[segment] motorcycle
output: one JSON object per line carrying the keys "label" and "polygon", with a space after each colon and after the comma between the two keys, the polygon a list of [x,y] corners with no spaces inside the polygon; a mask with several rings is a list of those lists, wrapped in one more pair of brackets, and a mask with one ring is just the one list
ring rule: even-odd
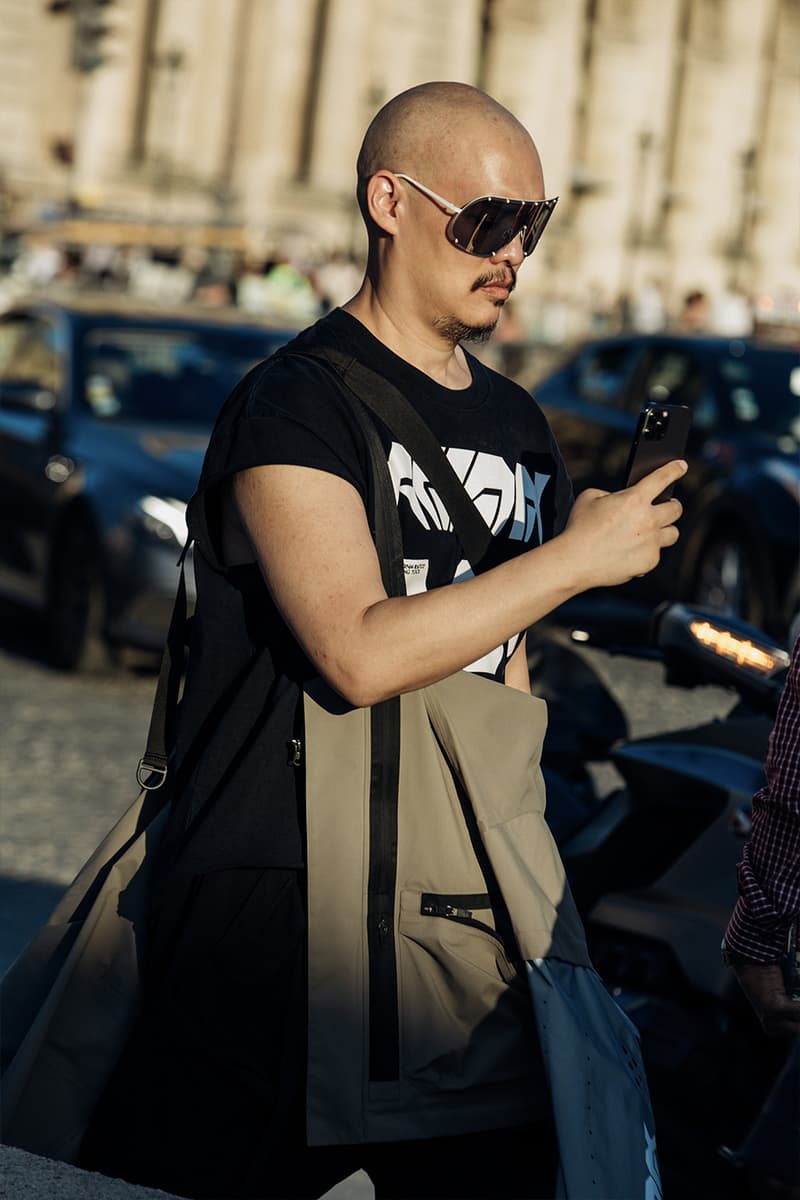
{"label": "motorcycle", "polygon": [[[532,690],[549,701],[551,724],[543,755],[550,821],[584,924],[593,961],[613,996],[638,1028],[656,1117],[665,1197],[752,1197],[742,1157],[729,1148],[743,1144],[786,1060],[788,1045],[765,1038],[730,969],[720,962],[720,941],[737,896],[735,868],[749,832],[752,794],[764,783],[763,763],[790,655],[758,629],[719,614],[669,603],[655,613],[649,645],[623,647],[602,639],[606,651],[662,660],[667,684],[690,688],[711,682],[733,690],[732,709],[722,719],[631,740],[624,713],[597,673],[575,647],[546,637],[529,648]],[[612,764],[623,784],[600,797],[595,781],[600,763]]]}

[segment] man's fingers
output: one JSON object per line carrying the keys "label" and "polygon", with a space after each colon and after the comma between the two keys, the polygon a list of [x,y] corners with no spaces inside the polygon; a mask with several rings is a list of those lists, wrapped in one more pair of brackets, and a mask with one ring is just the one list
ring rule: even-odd
{"label": "man's fingers", "polygon": [[659,521],[662,526],[672,525],[679,520],[683,512],[683,507],[679,501],[674,498],[653,507]]}
{"label": "man's fingers", "polygon": [[683,460],[674,460],[658,468],[641,479],[634,487],[640,491],[652,502],[670,485],[675,483],[687,472],[688,464]]}

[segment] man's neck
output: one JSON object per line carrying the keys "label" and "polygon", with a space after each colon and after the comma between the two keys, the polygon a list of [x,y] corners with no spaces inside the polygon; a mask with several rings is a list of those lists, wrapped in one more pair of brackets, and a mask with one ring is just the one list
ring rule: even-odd
{"label": "man's neck", "polygon": [[463,349],[437,334],[435,329],[427,328],[404,317],[401,321],[390,305],[383,302],[366,280],[358,293],[342,307],[365,326],[370,332],[390,350],[441,385],[454,390],[462,390],[471,385],[472,377]]}

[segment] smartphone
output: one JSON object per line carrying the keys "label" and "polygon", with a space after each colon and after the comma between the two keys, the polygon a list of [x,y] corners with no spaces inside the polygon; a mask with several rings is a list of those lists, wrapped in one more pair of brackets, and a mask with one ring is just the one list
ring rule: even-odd
{"label": "smartphone", "polygon": [[[650,403],[646,405],[640,413],[628,460],[625,486],[629,487],[654,470],[670,461],[684,458],[692,419],[692,411],[688,406]],[[652,503],[660,503],[671,498],[675,486],[670,484]]]}

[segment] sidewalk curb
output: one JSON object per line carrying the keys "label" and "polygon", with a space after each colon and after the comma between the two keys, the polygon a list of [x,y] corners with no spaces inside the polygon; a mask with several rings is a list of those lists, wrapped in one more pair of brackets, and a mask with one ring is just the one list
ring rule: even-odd
{"label": "sidewalk curb", "polygon": [[[122,1180],[83,1170],[70,1164],[41,1157],[10,1146],[0,1145],[0,1200],[186,1200],[157,1189],[135,1185]],[[365,1172],[357,1171],[325,1193],[321,1200],[374,1200],[374,1187]]]}
{"label": "sidewalk curb", "polygon": [[155,1189],[142,1187],[95,1173],[85,1171],[70,1164],[44,1158],[10,1146],[1,1145],[0,1150],[0,1197],[4,1200],[180,1200],[171,1194]]}

